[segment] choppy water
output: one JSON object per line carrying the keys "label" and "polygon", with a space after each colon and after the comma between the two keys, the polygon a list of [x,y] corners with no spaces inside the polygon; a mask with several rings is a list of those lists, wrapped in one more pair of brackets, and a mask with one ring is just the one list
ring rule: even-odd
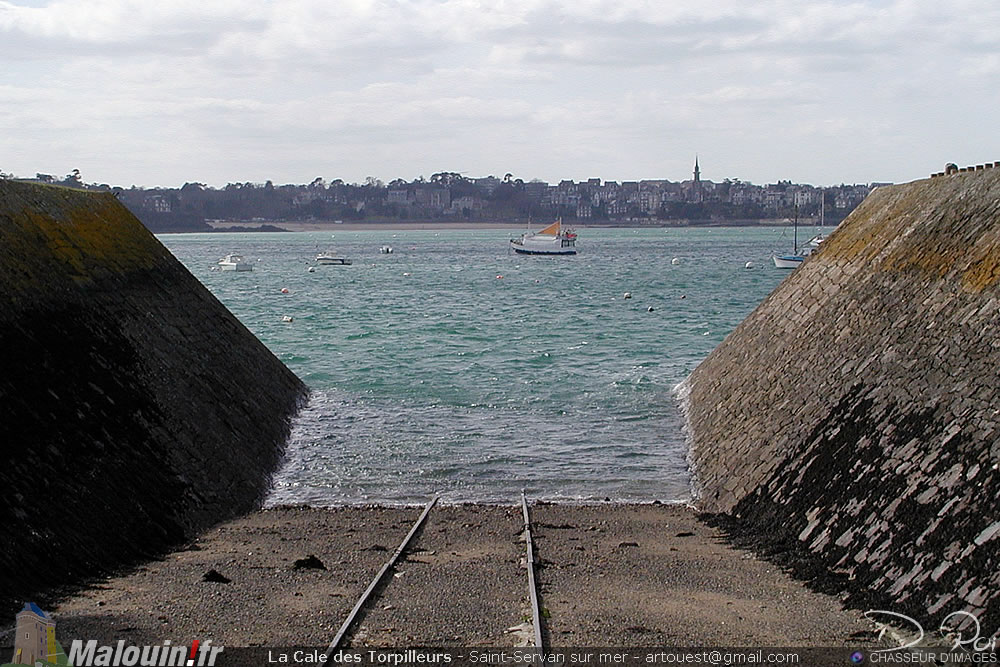
{"label": "choppy water", "polygon": [[[294,423],[286,464],[276,476],[270,504],[299,503],[323,506],[367,502],[405,503],[422,501],[436,491],[449,501],[512,502],[524,487],[537,499],[683,500],[689,495],[685,434],[674,388],[787,274],[772,266],[770,252],[791,246],[786,230],[771,228],[734,229],[582,229],[576,257],[523,257],[507,253],[508,231],[336,231],[332,233],[169,235],[160,239],[231,310],[312,389],[311,402]],[[232,250],[259,261],[249,274],[211,271],[218,258]],[[318,251],[330,249],[355,261],[352,266],[322,266],[306,271]],[[384,243],[395,248],[392,255],[378,253]]]}

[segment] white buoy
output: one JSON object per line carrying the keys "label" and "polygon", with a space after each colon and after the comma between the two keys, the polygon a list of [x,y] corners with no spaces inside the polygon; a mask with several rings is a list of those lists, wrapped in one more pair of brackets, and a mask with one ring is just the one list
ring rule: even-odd
{"label": "white buoy", "polygon": [[752,261],[747,261],[744,268],[747,269],[753,269],[754,267],[754,265]]}
{"label": "white buoy", "polygon": [[679,258],[675,257],[671,260],[671,264],[674,265],[678,265],[681,263],[680,262]]}
{"label": "white buoy", "polygon": [[623,299],[631,299],[632,297],[631,293],[629,292],[625,292],[623,296]]}

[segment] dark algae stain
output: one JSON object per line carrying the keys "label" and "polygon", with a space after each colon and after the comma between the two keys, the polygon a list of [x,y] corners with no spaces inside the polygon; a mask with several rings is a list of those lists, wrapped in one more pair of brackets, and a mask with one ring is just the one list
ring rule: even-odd
{"label": "dark algae stain", "polygon": [[[921,535],[935,520],[938,506],[916,502],[910,490],[910,475],[886,471],[884,463],[909,442],[943,430],[941,410],[933,408],[906,411],[898,406],[877,406],[864,383],[852,386],[825,420],[817,424],[788,460],[770,480],[740,501],[731,514],[707,514],[702,517],[711,524],[725,529],[738,545],[751,548],[788,569],[820,591],[833,594],[847,593],[845,602],[860,609],[889,608],[920,616],[925,613],[917,598],[902,606],[885,593],[890,582],[881,582],[882,570],[855,557],[875,549],[897,552],[915,546],[919,539],[930,548],[943,548],[955,538],[954,531],[943,528],[921,539]],[[872,544],[857,526],[888,521],[893,529]],[[888,436],[882,431],[887,421],[895,425]],[[841,536],[854,534],[841,545],[837,541]],[[778,499],[768,489],[781,489]],[[827,539],[815,546],[825,531]],[[941,460],[948,459],[948,453],[941,452]]]}
{"label": "dark algae stain", "polygon": [[[0,488],[0,520],[16,546],[0,550],[0,572],[6,573],[3,591],[45,588],[53,570],[72,576],[102,570],[110,563],[151,556],[165,544],[179,541],[185,534],[180,516],[186,484],[170,473],[169,459],[149,438],[148,425],[163,422],[163,416],[138,378],[143,373],[134,351],[110,320],[93,321],[84,308],[70,305],[62,309],[23,313],[17,322],[0,330],[0,350],[15,351],[21,362],[8,364],[0,395],[4,417],[0,422],[0,441],[8,444],[4,450],[6,484]],[[73,533],[80,524],[88,526],[87,540],[74,539]],[[118,501],[124,493],[132,498],[127,505]],[[62,547],[72,551],[72,558],[65,558]]]}

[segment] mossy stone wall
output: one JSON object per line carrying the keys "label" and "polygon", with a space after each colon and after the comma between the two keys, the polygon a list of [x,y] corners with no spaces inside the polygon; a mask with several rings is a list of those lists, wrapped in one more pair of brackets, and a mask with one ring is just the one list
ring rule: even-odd
{"label": "mossy stone wall", "polygon": [[305,396],[305,386],[177,261],[112,195],[0,180],[0,356],[0,527],[0,607],[10,610],[49,590],[154,554],[212,524],[257,507],[282,454],[290,419]]}
{"label": "mossy stone wall", "polygon": [[1000,236],[1000,168],[879,188],[836,230],[817,253],[791,274],[689,377],[692,450],[699,504],[705,511],[730,514],[737,525],[778,547],[803,549],[846,584],[856,605],[909,613],[930,628],[953,610],[976,613],[988,635],[1000,627]]}

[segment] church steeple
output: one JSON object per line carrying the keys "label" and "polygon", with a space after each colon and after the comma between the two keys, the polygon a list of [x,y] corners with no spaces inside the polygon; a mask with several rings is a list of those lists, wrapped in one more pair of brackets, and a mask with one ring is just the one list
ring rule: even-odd
{"label": "church steeple", "polygon": [[694,175],[694,182],[700,183],[700,170],[699,166],[698,157],[696,153],[696,158],[693,175]]}

